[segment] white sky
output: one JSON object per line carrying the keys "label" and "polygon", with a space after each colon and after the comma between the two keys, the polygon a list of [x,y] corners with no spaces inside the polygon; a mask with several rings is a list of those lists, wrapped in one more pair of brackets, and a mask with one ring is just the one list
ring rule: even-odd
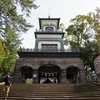
{"label": "white sky", "polygon": [[27,21],[33,25],[34,27],[30,29],[29,30],[27,33],[22,35],[22,37],[24,40],[23,39],[21,47],[30,48],[34,48],[35,44],[35,42],[34,33],[36,29],[39,29],[39,22],[38,18],[47,18],[50,12],[50,17],[53,18],[61,18],[60,21],[60,23],[63,23],[66,27],[67,29],[67,25],[68,26],[72,23],[68,22],[77,15],[87,15],[90,11],[95,12],[95,8],[98,7],[100,8],[100,0],[37,0],[34,2],[36,5],[40,5],[40,7],[36,9],[33,9],[30,17],[26,19],[28,20]]}

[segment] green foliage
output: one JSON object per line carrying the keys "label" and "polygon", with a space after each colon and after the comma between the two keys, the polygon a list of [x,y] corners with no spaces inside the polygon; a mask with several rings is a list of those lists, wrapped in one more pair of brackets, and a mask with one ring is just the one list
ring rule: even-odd
{"label": "green foliage", "polygon": [[61,23],[59,27],[59,29],[65,30],[65,27],[63,23]]}
{"label": "green foliage", "polygon": [[33,79],[31,78],[27,78],[26,83],[28,84],[32,84],[33,83]]}
{"label": "green foliage", "polygon": [[0,61],[1,63],[1,59],[2,59],[4,55],[6,55],[4,51],[4,48],[2,47],[4,42],[1,38],[0,40]]}
{"label": "green foliage", "polygon": [[[3,48],[1,49],[0,50],[0,64],[3,68],[2,69],[2,73],[4,73],[8,71],[11,71],[13,69],[14,65],[15,62],[17,57],[18,57],[17,54],[18,49],[21,43],[21,38],[20,40],[21,33],[24,33],[28,31],[28,30],[33,26],[29,24],[26,20],[24,16],[25,14],[28,18],[31,12],[32,8],[36,9],[38,7],[34,4],[34,0],[0,0],[0,48]],[[21,12],[20,16],[19,14],[19,9]],[[20,9],[17,8],[21,7],[20,8]]]}
{"label": "green foliage", "polygon": [[[82,53],[82,58],[84,62],[85,66],[87,66],[91,68],[93,71],[94,69],[94,62],[93,62],[95,58],[100,52],[100,20],[99,22],[100,18],[100,10],[98,7],[96,10],[96,13],[91,12],[87,15],[79,15],[72,19],[71,20],[71,21],[73,24],[69,26],[66,30],[68,37],[70,34],[71,38],[72,39],[68,40],[71,46],[71,48],[79,48]],[[67,37],[66,39],[68,39]]]}
{"label": "green foliage", "polygon": [[94,70],[94,61],[95,57],[99,54],[100,50],[100,48],[97,42],[95,41],[92,41],[85,43],[85,47],[81,47],[80,49],[82,53],[82,58],[84,62],[85,66],[87,66],[91,67],[92,70]]}

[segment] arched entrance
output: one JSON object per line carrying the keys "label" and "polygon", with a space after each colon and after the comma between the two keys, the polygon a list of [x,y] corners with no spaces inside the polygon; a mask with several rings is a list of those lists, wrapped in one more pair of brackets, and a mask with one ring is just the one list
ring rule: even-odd
{"label": "arched entrance", "polygon": [[72,66],[68,67],[66,70],[66,74],[67,82],[74,83],[79,83],[80,79],[80,72],[79,68]]}
{"label": "arched entrance", "polygon": [[48,64],[41,66],[38,70],[39,79],[39,83],[43,84],[44,83],[59,83],[60,81],[60,73],[61,69],[57,66],[52,64]]}
{"label": "arched entrance", "polygon": [[22,83],[25,83],[28,78],[33,78],[33,69],[31,67],[27,66],[24,66],[20,68],[21,72],[21,76],[22,78],[21,79]]}

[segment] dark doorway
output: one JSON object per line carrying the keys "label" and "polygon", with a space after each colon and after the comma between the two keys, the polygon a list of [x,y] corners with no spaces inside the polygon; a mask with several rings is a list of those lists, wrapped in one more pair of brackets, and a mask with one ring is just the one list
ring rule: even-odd
{"label": "dark doorway", "polygon": [[71,66],[72,67],[68,67],[66,71],[66,74],[67,82],[72,83],[79,83],[79,80],[78,80],[80,76],[79,68]]}
{"label": "dark doorway", "polygon": [[23,67],[21,67],[21,73],[22,79],[22,83],[25,83],[28,78],[32,78],[33,73],[33,69],[31,67],[25,66]]}
{"label": "dark doorway", "polygon": [[38,69],[39,81],[40,84],[47,83],[54,83],[55,78],[56,79],[58,84],[60,81],[60,70],[61,70],[58,66],[50,64],[47,64],[42,66]]}

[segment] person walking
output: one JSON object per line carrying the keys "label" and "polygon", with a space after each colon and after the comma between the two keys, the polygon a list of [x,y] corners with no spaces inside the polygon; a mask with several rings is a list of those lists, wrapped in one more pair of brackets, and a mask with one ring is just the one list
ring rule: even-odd
{"label": "person walking", "polygon": [[8,73],[4,76],[3,77],[3,81],[5,82],[3,90],[4,96],[4,100],[6,100],[8,96],[10,89],[10,88],[12,84],[12,79],[10,75],[10,73]]}

